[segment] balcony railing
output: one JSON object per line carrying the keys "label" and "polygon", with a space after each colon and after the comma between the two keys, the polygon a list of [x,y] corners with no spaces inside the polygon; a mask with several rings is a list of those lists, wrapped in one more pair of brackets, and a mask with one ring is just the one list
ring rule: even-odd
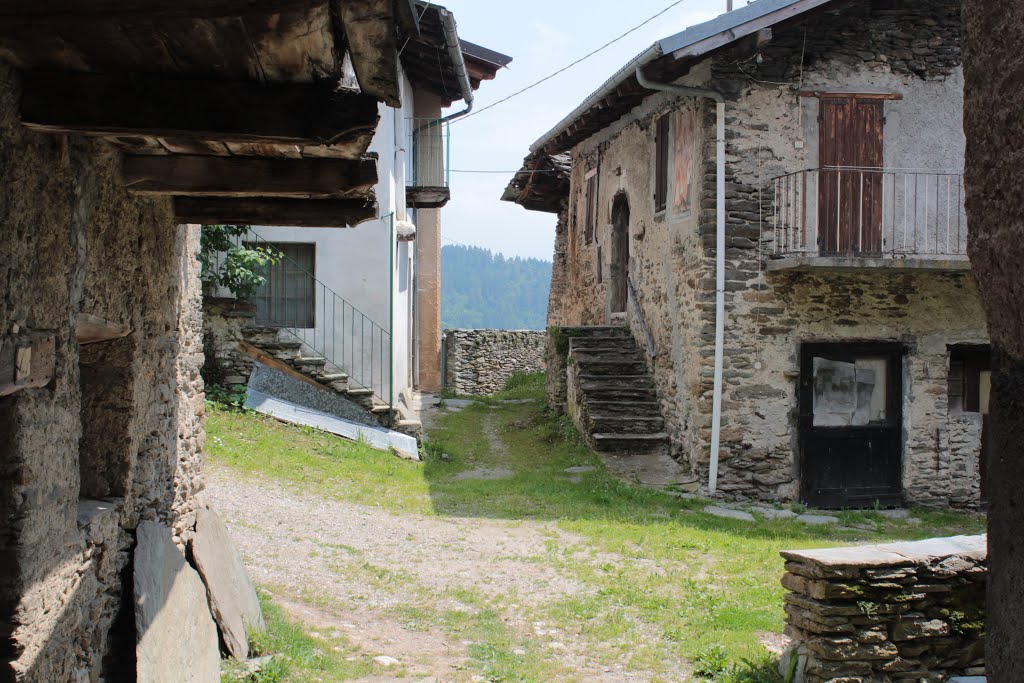
{"label": "balcony railing", "polygon": [[409,132],[410,138],[408,148],[410,152],[407,170],[407,187],[449,187],[448,164],[450,141],[450,131],[449,124],[440,119],[413,118],[409,120]]}
{"label": "balcony railing", "polygon": [[777,177],[770,181],[773,192],[770,209],[774,256],[819,256],[901,258],[912,256],[926,258],[957,257],[966,255],[967,228],[962,174],[912,170],[829,167],[802,171]]}

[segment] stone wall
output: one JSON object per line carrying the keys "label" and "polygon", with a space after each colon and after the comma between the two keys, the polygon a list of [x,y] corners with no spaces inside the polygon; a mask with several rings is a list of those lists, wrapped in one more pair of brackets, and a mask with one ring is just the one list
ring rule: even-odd
{"label": "stone wall", "polygon": [[[798,443],[796,439],[798,353],[804,341],[899,341],[906,348],[904,412],[904,485],[908,503],[975,506],[978,498],[977,457],[981,433],[969,417],[950,415],[946,399],[947,345],[987,343],[985,322],[974,286],[966,272],[935,272],[774,274],[764,272],[771,245],[770,195],[761,191],[771,177],[817,166],[817,99],[799,96],[803,90],[867,90],[897,93],[902,99],[885,102],[885,161],[890,167],[960,168],[963,161],[959,2],[903,3],[887,10],[863,0],[774,28],[771,42],[757,48],[746,42],[696,66],[679,83],[719,89],[726,98],[727,154],[726,183],[726,324],[720,488],[727,493],[788,501],[799,496]],[[638,308],[652,331],[656,354],[652,365],[674,455],[705,480],[710,456],[715,314],[715,108],[702,101],[656,92],[626,116],[575,147],[565,235],[564,295],[548,314],[564,326],[610,323],[611,206],[615,197],[624,195],[630,203],[630,274],[638,293],[627,319],[641,347]],[[696,124],[689,208],[653,211],[654,118],[663,114],[693,116]],[[597,171],[598,220],[593,241],[587,242],[583,225],[585,177]]]}
{"label": "stone wall", "polygon": [[952,675],[985,675],[985,605],[987,566],[986,536],[981,535],[862,547],[781,552],[786,562],[782,584],[789,592],[785,595],[786,633],[794,641],[779,667],[786,676],[797,656],[795,682],[818,683],[841,680],[845,683],[866,683],[870,681],[906,681],[943,683]]}
{"label": "stone wall", "polygon": [[244,340],[243,329],[254,326],[255,305],[240,302],[232,297],[215,297],[205,296],[202,301],[202,325],[206,352],[211,356],[206,359],[207,367],[217,367],[214,373],[223,385],[246,384],[251,373],[255,360],[250,356],[237,350],[238,343]]}
{"label": "stone wall", "polygon": [[[196,306],[199,289],[197,267],[198,227],[176,226],[169,200],[132,197],[122,188],[119,153],[104,143],[90,138],[38,134],[23,129],[18,120],[19,83],[13,70],[0,65],[0,242],[0,344],[17,331],[56,334],[56,377],[48,387],[21,391],[0,400],[0,637],[0,680],[93,682],[132,679],[135,663],[129,569],[134,529],[141,519],[158,520],[172,526],[191,514],[201,486],[203,387],[198,372],[203,358]],[[74,329],[78,313],[88,313],[131,327],[126,339],[80,347]]]}
{"label": "stone wall", "polygon": [[516,330],[470,330],[452,329],[445,331],[446,369],[446,390],[457,394],[474,395],[488,395],[501,391],[514,372],[536,373],[545,371],[544,350],[546,333],[542,331]]}

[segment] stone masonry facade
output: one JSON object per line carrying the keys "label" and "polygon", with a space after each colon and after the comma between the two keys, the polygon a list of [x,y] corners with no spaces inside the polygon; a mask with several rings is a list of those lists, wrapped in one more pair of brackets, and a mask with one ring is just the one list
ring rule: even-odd
{"label": "stone masonry facade", "polygon": [[782,577],[786,617],[785,632],[793,641],[779,668],[784,677],[792,671],[794,683],[866,683],[870,681],[943,683],[956,675],[985,675],[986,580],[988,575],[987,538],[983,535],[930,539],[925,541],[834,549],[784,552],[786,573]]}
{"label": "stone masonry facade", "polygon": [[[902,343],[904,350],[903,489],[907,503],[974,506],[979,494],[980,416],[952,413],[946,397],[950,346],[988,344],[985,321],[974,285],[967,272],[900,269],[820,272],[765,271],[772,245],[770,178],[817,166],[818,99],[799,95],[808,91],[869,91],[898,93],[900,99],[885,102],[886,166],[962,169],[963,153],[959,1],[883,4],[860,0],[776,26],[769,42],[758,48],[744,42],[696,65],[680,84],[718,89],[726,98],[726,328],[719,489],[727,493],[770,500],[793,500],[799,496],[798,379],[800,346],[807,342],[873,341]],[[573,148],[570,194],[557,239],[549,325],[597,325],[611,322],[612,205],[623,198],[629,203],[630,276],[637,292],[626,318],[640,346],[645,345],[636,311],[641,311],[654,339],[656,355],[651,363],[675,456],[705,480],[709,461],[715,322],[715,109],[712,102],[655,92],[629,114]],[[696,121],[689,207],[653,211],[654,119],[665,113]],[[594,237],[588,242],[584,227],[586,177],[596,172],[598,218]]]}
{"label": "stone masonry facade", "polygon": [[[179,547],[201,501],[204,398],[200,369],[203,360],[199,297],[199,226],[177,226],[169,200],[132,197],[122,188],[119,153],[96,139],[33,133],[18,123],[19,82],[11,68],[0,66],[0,209],[3,248],[0,270],[5,295],[0,304],[0,343],[25,331],[56,334],[56,374],[48,387],[22,390],[0,401],[0,680],[97,682],[134,679],[135,634],[131,590],[131,563],[135,529],[142,520],[158,521],[177,530]],[[126,338],[79,346],[74,321],[83,312],[131,328]]]}
{"label": "stone masonry facade", "polygon": [[445,331],[446,382],[445,389],[456,394],[467,395],[489,395],[501,391],[514,372],[534,373],[545,372],[544,358],[545,332],[525,330],[473,330],[451,329]]}

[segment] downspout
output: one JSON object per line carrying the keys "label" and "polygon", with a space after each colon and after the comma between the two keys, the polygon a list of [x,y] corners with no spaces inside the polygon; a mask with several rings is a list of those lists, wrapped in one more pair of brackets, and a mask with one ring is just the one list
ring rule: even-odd
{"label": "downspout", "polygon": [[461,97],[466,103],[465,109],[440,119],[439,124],[448,122],[467,115],[472,111],[474,102],[473,90],[465,63],[453,13],[445,9],[439,9],[439,15],[449,56],[454,67],[457,72]]}
{"label": "downspout", "polygon": [[389,356],[388,365],[388,426],[393,427],[394,423],[394,322],[395,270],[396,266],[395,259],[395,214],[392,210],[390,217],[389,266],[389,347],[388,352]]}
{"label": "downspout", "polygon": [[650,81],[644,75],[641,67],[636,67],[636,77],[639,84],[647,89],[675,93],[688,96],[708,98],[716,101],[717,119],[716,162],[716,289],[713,406],[708,489],[711,494],[716,493],[717,485],[720,441],[725,319],[725,113],[725,101],[721,93],[711,90]]}

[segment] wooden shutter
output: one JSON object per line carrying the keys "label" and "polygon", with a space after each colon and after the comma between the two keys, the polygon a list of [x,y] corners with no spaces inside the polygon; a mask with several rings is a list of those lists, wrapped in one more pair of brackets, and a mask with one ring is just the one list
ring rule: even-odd
{"label": "wooden shutter", "polygon": [[665,210],[667,205],[668,187],[669,127],[669,119],[667,115],[662,115],[656,120],[655,133],[655,170],[654,207],[656,212]]}
{"label": "wooden shutter", "polygon": [[597,175],[596,173],[588,178],[586,182],[585,199],[585,240],[586,244],[592,243],[594,239],[597,216]]}

